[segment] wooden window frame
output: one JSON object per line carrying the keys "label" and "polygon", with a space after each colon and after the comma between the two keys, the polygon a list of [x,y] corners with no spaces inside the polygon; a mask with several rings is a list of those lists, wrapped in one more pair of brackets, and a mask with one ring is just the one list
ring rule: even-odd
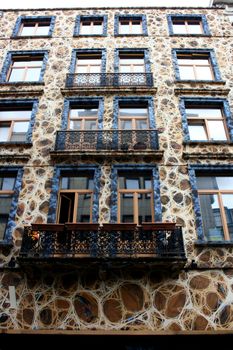
{"label": "wooden window frame", "polygon": [[[95,66],[100,68],[100,70],[101,71],[95,73],[98,73],[96,74],[101,73],[102,60],[102,56],[99,54],[79,54],[81,55],[77,55],[76,59],[75,72],[77,74],[87,74],[91,73],[92,74],[90,71],[90,68]],[[78,64],[80,57],[87,59],[90,59],[94,61],[95,58],[98,58],[100,60],[100,64],[99,65],[95,64],[90,64],[92,63],[86,64]],[[77,68],[80,66],[87,67],[87,71],[84,73],[78,73],[77,70]],[[81,60],[82,62],[82,59]]]}
{"label": "wooden window frame", "polygon": [[[50,29],[51,21],[51,20],[47,22],[48,21],[42,21],[44,22],[37,20],[39,21],[23,21],[20,26],[19,33],[18,31],[18,36],[30,36],[37,36],[36,33],[38,29],[39,26],[48,26]],[[21,35],[22,32],[25,25],[31,25],[29,26],[34,27],[34,32],[30,35]],[[44,35],[37,35],[40,36],[49,36],[49,28],[48,30],[48,34]]]}
{"label": "wooden window frame", "polygon": [[[204,30],[202,20],[200,19],[177,19],[177,18],[172,20],[172,25],[176,24],[176,22],[183,22],[185,26],[186,34],[182,33],[176,33],[174,34],[181,35],[202,35],[204,34]],[[190,33],[190,26],[188,26],[192,23],[199,23],[199,27],[201,28],[201,33]]]}
{"label": "wooden window frame", "polygon": [[[143,34],[142,19],[138,19],[132,18],[128,19],[120,18],[119,21],[119,34],[122,35],[141,35]],[[129,33],[122,33],[121,30],[121,26],[123,22],[124,24],[124,22],[129,24]],[[133,26],[135,21],[140,22],[140,32],[136,33],[133,33]]]}
{"label": "wooden window frame", "polygon": [[[222,108],[219,108],[220,112],[221,110],[222,118],[215,118],[211,117],[201,118],[191,117],[187,117],[188,126],[191,125],[198,125],[203,124],[205,132],[207,137],[207,141],[213,141],[210,137],[210,133],[208,123],[208,121],[221,121],[223,122],[223,126],[225,131],[226,139],[228,142],[230,139],[229,134],[226,122],[226,117],[225,119],[224,113]],[[199,108],[203,109],[203,106],[194,105],[192,108],[193,109],[199,109]],[[211,106],[205,106],[205,109],[211,109]],[[186,107],[188,110],[189,105],[188,107]]]}
{"label": "wooden window frame", "polygon": [[[121,54],[120,52],[119,57],[119,71],[121,74],[121,68],[122,66],[126,67],[130,67],[129,71],[128,72],[123,72],[123,74],[126,73],[125,74],[129,73],[133,73],[137,74],[139,72],[134,72],[134,67],[137,66],[142,66],[144,68],[144,72],[141,73],[145,73],[146,72],[145,61],[145,57],[143,53],[143,55],[139,54]],[[140,58],[144,60],[143,64],[139,65],[140,64],[133,64],[133,59],[135,58]],[[121,59],[125,59],[123,58],[129,59],[132,59],[132,63],[128,64],[121,64]],[[124,58],[121,57],[122,56],[124,56]]]}
{"label": "wooden window frame", "polygon": [[[147,117],[139,117],[135,116],[127,117],[120,117],[121,109],[128,108],[126,107],[120,107],[119,109],[118,126],[119,130],[126,130],[121,128],[121,121],[129,120],[132,121],[132,129],[130,130],[149,130],[149,118],[148,107],[146,108],[147,110]],[[147,129],[137,129],[137,121],[139,120],[146,120],[147,124]],[[139,107],[138,109],[140,109]]]}
{"label": "wooden window frame", "polygon": [[[192,67],[193,71],[194,78],[191,80],[201,80],[197,75],[197,67],[209,67],[212,79],[213,80],[215,80],[215,77],[213,69],[211,60],[209,55],[197,54],[180,54],[180,52],[177,56],[178,62],[177,60],[177,63],[180,70],[180,67]],[[205,60],[209,63],[205,65],[203,64],[195,64],[195,61],[199,59],[207,59]],[[193,63],[191,64],[183,64],[178,61],[181,60],[183,59],[188,59],[193,61]]]}
{"label": "wooden window frame", "polygon": [[224,239],[228,241],[230,238],[227,222],[224,207],[222,197],[223,194],[232,194],[233,196],[233,190],[198,190],[198,194],[200,200],[200,196],[199,195],[217,195],[218,199],[219,209],[221,217],[223,228]]}
{"label": "wooden window frame", "polygon": [[[21,122],[26,122],[30,123],[31,117],[29,119],[23,118],[18,119],[14,119],[12,118],[11,120],[7,119],[0,119],[0,127],[3,124],[10,124],[9,129],[7,141],[4,142],[10,142],[11,140],[12,135],[14,126],[14,123]],[[22,108],[12,109],[9,107],[8,109],[0,110],[1,112],[6,111],[25,111],[31,111],[32,114],[32,109],[26,109]],[[25,131],[25,135],[27,133],[28,129]]]}
{"label": "wooden window frame", "polygon": [[[43,63],[43,57],[39,56],[20,56],[20,55],[17,57],[13,57],[6,77],[6,81],[9,82],[11,74],[13,70],[14,69],[24,69],[24,72],[22,80],[19,81],[21,82],[27,81],[26,78],[28,70],[28,69],[33,68],[38,68],[42,69]],[[40,66],[34,65],[36,66],[27,66],[27,62],[30,62],[38,60],[41,59],[41,64]],[[25,66],[17,67],[14,68],[14,64],[16,62],[25,62]],[[14,82],[19,82],[17,81],[11,81]],[[36,80],[39,81],[39,80],[40,79]]]}
{"label": "wooden window frame", "polygon": [[[83,36],[88,35],[103,35],[103,19],[99,18],[101,19],[91,19],[89,20],[81,19],[80,24],[80,35],[85,35]],[[83,23],[90,23],[90,33],[85,33],[83,34],[82,31]],[[92,31],[94,31],[95,23],[97,22],[101,23],[102,31],[102,33],[96,33]]]}
{"label": "wooden window frame", "polygon": [[[71,107],[69,111],[68,120],[68,124],[67,126],[68,130],[72,130],[74,129],[70,129],[70,122],[74,120],[77,121],[81,121],[81,128],[78,130],[83,131],[87,130],[89,129],[85,129],[85,120],[92,120],[96,119],[96,131],[98,128],[98,120],[99,106],[95,109],[97,109],[96,118],[92,117],[85,117],[81,118],[77,117],[72,117],[71,119],[71,110],[74,109],[79,109],[77,108],[73,108]],[[83,106],[79,106],[81,107]],[[81,109],[83,108],[79,108]],[[91,108],[91,105],[90,106]]]}

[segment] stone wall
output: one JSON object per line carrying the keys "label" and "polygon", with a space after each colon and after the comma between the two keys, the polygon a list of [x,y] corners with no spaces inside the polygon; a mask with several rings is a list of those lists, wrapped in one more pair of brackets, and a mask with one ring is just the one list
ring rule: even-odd
{"label": "stone wall", "polygon": [[[227,98],[231,108],[233,107],[232,90],[232,26],[221,9],[152,9],[105,9],[93,10],[68,9],[66,10],[3,11],[3,16],[0,20],[0,68],[2,66],[8,51],[47,50],[49,54],[43,84],[34,84],[0,85],[0,100],[37,98],[39,102],[32,138],[32,147],[0,145],[0,166],[10,165],[22,165],[24,169],[22,188],[20,193],[16,218],[16,227],[13,233],[13,247],[0,247],[1,278],[0,301],[0,328],[9,329],[126,330],[209,330],[232,329],[232,275],[232,247],[195,247],[196,230],[191,188],[188,173],[188,164],[233,164],[233,150],[231,144],[219,145],[185,145],[178,99],[182,96]],[[60,129],[64,102],[64,98],[71,96],[104,96],[104,127],[111,127],[112,123],[114,96],[153,96],[156,123],[159,133],[160,150],[164,151],[162,160],[152,159],[150,163],[158,166],[161,185],[161,197],[163,220],[174,221],[182,225],[186,251],[188,259],[186,269],[177,276],[169,272],[165,273],[154,271],[108,272],[104,279],[95,271],[43,273],[35,271],[25,275],[18,267],[15,271],[4,269],[13,257],[17,257],[20,248],[24,226],[33,223],[46,223],[55,161],[51,160],[50,153],[54,148],[56,130]],[[65,88],[65,81],[70,65],[72,49],[80,48],[107,48],[107,72],[114,72],[114,48],[148,48],[155,87],[149,91],[87,91],[83,90],[72,92]],[[175,78],[171,52],[172,48],[205,48],[214,49],[223,81],[218,83],[182,83],[174,82]],[[167,14],[193,13],[206,15],[211,34],[211,37],[181,37],[168,35]],[[51,38],[10,38],[17,18],[21,16],[51,15],[56,16],[54,32]],[[93,160],[85,161],[78,159],[72,161],[72,165],[88,164],[100,164],[102,172],[99,205],[100,222],[110,222],[111,166],[118,163],[129,163],[129,159],[125,158],[120,161],[115,160],[100,162]],[[114,14],[142,14],[147,16],[148,36],[130,37],[114,37]],[[73,37],[74,26],[76,15],[108,14],[108,35],[104,37]],[[9,286],[16,286],[17,308],[12,308],[9,302]],[[193,260],[202,271],[189,269]],[[130,163],[139,163],[139,159],[133,158]],[[141,156],[140,164],[145,162]],[[68,160],[62,164],[71,164]]]}

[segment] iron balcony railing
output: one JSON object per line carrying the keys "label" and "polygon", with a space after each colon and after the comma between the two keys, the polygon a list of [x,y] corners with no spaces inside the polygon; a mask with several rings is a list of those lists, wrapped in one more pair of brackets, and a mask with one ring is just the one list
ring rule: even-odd
{"label": "iron balcony railing", "polygon": [[35,224],[30,227],[25,227],[20,254],[20,258],[38,258],[42,259],[54,257],[69,257],[112,258],[137,257],[144,255],[154,258],[177,259],[185,259],[185,254],[181,227],[177,227],[174,223],[146,223],[139,226],[132,224],[104,224],[101,226],[98,224],[86,224],[69,224],[43,224],[37,225]]}
{"label": "iron balcony railing", "polygon": [[73,130],[68,130],[64,131],[57,131],[55,146],[55,151],[62,151],[67,150],[78,151],[85,151],[89,150],[91,151],[98,150],[121,151],[137,151],[154,150],[158,150],[159,147],[158,142],[158,134],[157,130],[87,130],[83,131]]}
{"label": "iron balcony railing", "polygon": [[78,73],[76,74],[67,74],[66,87],[118,87],[122,86],[127,87],[133,86],[134,87],[140,86],[141,87],[153,87],[153,78],[152,73]]}

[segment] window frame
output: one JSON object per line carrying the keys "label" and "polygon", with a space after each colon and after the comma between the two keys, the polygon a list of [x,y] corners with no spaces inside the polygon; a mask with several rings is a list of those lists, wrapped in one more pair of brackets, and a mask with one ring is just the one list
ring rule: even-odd
{"label": "window frame", "polygon": [[[204,165],[194,164],[188,166],[188,170],[192,194],[193,203],[195,218],[197,237],[196,244],[200,244],[217,245],[223,245],[232,244],[233,240],[220,240],[222,241],[207,240],[204,234],[203,226],[202,221],[201,208],[198,194],[200,190],[198,190],[196,178],[199,176],[229,176],[229,174],[233,177],[233,165]],[[231,190],[226,190],[227,193]],[[233,190],[232,193],[233,195]]]}
{"label": "window frame", "polygon": [[151,64],[150,60],[149,51],[148,49],[139,49],[129,48],[131,49],[125,48],[116,48],[118,49],[115,49],[114,57],[115,55],[114,62],[114,72],[116,73],[120,73],[120,56],[121,54],[126,56],[129,55],[129,57],[132,56],[142,55],[144,57],[144,61],[145,73],[151,73]]}
{"label": "window frame", "polygon": [[15,220],[17,209],[19,196],[22,184],[23,171],[23,167],[20,167],[10,166],[8,167],[1,167],[0,170],[0,176],[8,175],[13,174],[15,175],[15,180],[14,189],[12,195],[11,207],[10,210],[4,236],[2,240],[0,240],[0,245],[11,245],[13,244],[12,239],[12,234],[14,229],[16,225]]}
{"label": "window frame", "polygon": [[[106,15],[100,15],[88,16],[82,15],[80,16],[76,16],[74,31],[74,32],[73,36],[75,37],[79,36],[83,37],[87,36],[88,37],[98,37],[107,36],[107,28],[108,16]],[[82,22],[85,21],[99,21],[97,20],[102,20],[102,30],[103,28],[102,34],[92,34],[94,33],[86,34],[82,34],[81,32]]]}
{"label": "window frame", "polygon": [[[169,14],[171,15],[167,15],[168,27],[170,37],[171,36],[195,36],[193,37],[200,36],[211,36],[211,34],[209,28],[207,19],[205,15],[199,14],[189,14],[191,15],[184,14],[186,15],[178,14]],[[198,19],[201,24],[203,32],[195,34],[196,33],[185,33],[187,34],[182,33],[178,34],[179,33],[174,33],[173,26],[173,20],[182,20],[186,21],[193,20],[197,21]]]}
{"label": "window frame", "polygon": [[[209,143],[207,144],[214,143],[225,143],[233,141],[233,125],[231,112],[229,104],[226,99],[216,98],[191,98],[181,97],[179,103],[179,107],[182,119],[182,123],[184,138],[184,143]],[[224,120],[227,140],[192,140],[190,139],[188,119],[186,112],[187,104],[195,109],[195,106],[214,107],[220,107],[222,111]]]}
{"label": "window frame", "polygon": [[[115,14],[114,29],[114,36],[148,36],[147,21],[146,15],[142,14],[132,15],[123,15],[117,14],[116,16]],[[129,34],[120,33],[120,21],[122,20],[129,20],[127,21],[140,20],[141,22],[141,26],[142,30],[141,33],[127,33]]]}
{"label": "window frame", "polygon": [[[38,106],[39,102],[37,98],[32,100],[26,99],[28,100],[0,100],[0,111],[2,107],[5,111],[10,110],[11,110],[12,107],[17,110],[18,107],[20,111],[24,107],[28,108],[31,107],[31,118],[27,121],[29,121],[29,126],[26,135],[26,140],[24,141],[9,141],[11,140],[5,141],[0,141],[0,145],[13,144],[17,144],[15,145],[22,144],[31,144],[32,140],[32,134],[35,122],[36,114],[38,110]],[[1,124],[1,119],[0,122]],[[11,122],[13,121],[8,121]]]}
{"label": "window frame", "polygon": [[77,59],[79,54],[81,55],[85,55],[89,56],[99,54],[101,57],[101,70],[100,74],[106,72],[106,49],[102,48],[104,49],[74,49],[72,50],[70,67],[69,68],[69,74],[75,74],[76,68]]}
{"label": "window frame", "polygon": [[[56,16],[19,16],[17,19],[13,30],[12,37],[13,38],[17,39],[22,38],[40,38],[47,37],[45,38],[52,37],[55,25]],[[50,22],[49,26],[49,30],[47,35],[22,35],[24,36],[19,35],[21,29],[23,24],[28,22],[33,22],[37,23]]]}
{"label": "window frame", "polygon": [[[9,51],[6,56],[3,66],[0,78],[0,83],[9,84],[9,85],[16,84],[29,84],[34,85],[43,83],[43,79],[48,59],[48,51],[40,50],[36,51]],[[15,81],[11,82],[7,81],[7,80],[10,75],[10,71],[12,63],[15,57],[17,60],[22,57],[22,61],[24,61],[23,58],[35,57],[39,57],[41,56],[42,58],[42,63],[41,67],[40,76],[38,80],[36,81]]]}
{"label": "window frame", "polygon": [[[209,82],[207,83],[216,82],[223,82],[218,66],[214,50],[212,49],[172,49],[172,57],[174,69],[175,77],[176,81],[185,82]],[[178,63],[179,55],[194,57],[202,57],[206,56],[209,60],[210,64],[213,74],[213,78],[212,80],[190,79],[181,79],[180,76],[179,64]]]}

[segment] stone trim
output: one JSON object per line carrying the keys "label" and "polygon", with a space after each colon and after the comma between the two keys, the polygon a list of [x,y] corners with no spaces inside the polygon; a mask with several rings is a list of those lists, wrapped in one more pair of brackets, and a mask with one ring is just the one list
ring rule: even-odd
{"label": "stone trim", "polygon": [[70,67],[69,68],[69,74],[74,74],[75,70],[76,63],[77,57],[78,54],[82,54],[89,53],[89,54],[100,53],[102,57],[101,58],[101,73],[105,73],[106,71],[106,54],[107,56],[106,49],[104,48],[100,49],[96,48],[97,49],[74,49],[72,50]]}
{"label": "stone trim", "polygon": [[0,175],[13,173],[14,174],[16,179],[14,189],[14,193],[12,197],[11,207],[5,233],[4,239],[0,241],[1,245],[11,245],[12,243],[12,233],[15,226],[16,226],[15,221],[15,216],[16,214],[19,195],[21,188],[23,172],[23,167],[8,166],[8,167],[1,166],[0,169]]}
{"label": "stone trim", "polygon": [[64,106],[62,115],[62,119],[61,130],[67,130],[68,119],[70,107],[73,105],[80,104],[80,105],[87,104],[98,103],[99,107],[98,112],[98,129],[103,129],[103,125],[104,107],[104,98],[102,97],[97,97],[93,96],[93,97],[77,97],[66,98],[64,101]]}
{"label": "stone trim", "polygon": [[135,53],[142,53],[144,54],[145,68],[145,72],[147,73],[151,73],[151,64],[149,52],[149,49],[143,48],[137,49],[139,48],[116,48],[114,54],[114,71],[115,73],[119,73],[119,56],[121,52],[124,52],[125,54],[130,53],[130,54]]}
{"label": "stone trim", "polygon": [[[223,109],[229,134],[230,140],[231,141],[233,141],[233,122],[229,104],[227,100],[226,99],[214,98],[200,98],[202,97],[196,98],[192,97],[188,98],[182,97],[181,96],[179,106],[182,119],[182,123],[184,135],[184,141],[187,142],[197,142],[202,145],[202,141],[196,140],[190,140],[190,138],[186,113],[185,106],[186,103],[190,103],[195,106],[196,105],[213,105],[211,106],[221,105]],[[206,141],[203,142],[207,143]]]}
{"label": "stone trim", "polygon": [[48,59],[48,51],[40,50],[36,50],[34,51],[9,51],[6,56],[5,61],[4,61],[0,77],[0,83],[6,83],[6,79],[8,71],[10,67],[12,60],[14,56],[18,56],[19,57],[24,55],[33,56],[43,55],[43,59],[42,66],[39,79],[37,82],[31,81],[33,82],[7,82],[7,84],[12,85],[20,83],[26,84],[28,85],[36,83],[40,83],[43,82],[43,77],[45,72],[46,66]]}
{"label": "stone trim", "polygon": [[205,83],[212,82],[212,80],[181,80],[180,75],[177,54],[181,53],[183,54],[188,53],[186,54],[197,53],[201,53],[206,54],[210,57],[211,64],[215,78],[215,81],[219,81],[222,82],[222,80],[220,72],[218,67],[217,60],[215,54],[214,49],[181,49],[176,48],[172,49],[172,60],[174,68],[175,75],[175,79],[184,82],[203,82]]}
{"label": "stone trim", "polygon": [[202,164],[204,165],[197,164],[193,164],[195,165],[190,165],[188,166],[188,170],[191,188],[192,190],[192,195],[196,226],[198,242],[205,242],[209,243],[210,242],[205,239],[203,229],[201,211],[198,194],[198,192],[196,180],[196,171],[199,174],[203,173],[204,174],[208,174],[208,173],[216,175],[225,173],[226,174],[232,173],[233,175],[233,165],[212,165]]}
{"label": "stone trim", "polygon": [[[185,14],[174,14],[170,15],[167,15],[168,27],[169,35],[172,36],[182,36],[197,37],[202,36],[200,37],[207,36],[211,36],[206,16],[201,14],[189,14],[191,15]],[[175,34],[173,31],[173,20],[175,19],[180,19],[187,20],[198,19],[201,21],[204,33],[200,34]]]}
{"label": "stone trim", "polygon": [[[38,38],[47,37],[45,38],[51,37],[54,29],[55,25],[56,16],[19,16],[16,21],[12,34],[12,38]],[[50,26],[48,35],[34,36],[18,36],[18,34],[21,24],[30,21],[38,21],[42,22],[47,21],[50,20]]]}
{"label": "stone trim", "polygon": [[126,171],[133,172],[137,171],[142,172],[149,171],[152,173],[154,198],[154,212],[155,222],[162,221],[162,212],[160,196],[160,184],[158,168],[157,166],[146,165],[142,164],[121,164],[112,166],[111,181],[111,222],[117,222],[117,214],[118,210],[117,203],[117,199],[118,195],[117,192],[118,184],[117,186],[118,174],[119,171]]}
{"label": "stone trim", "polygon": [[[0,100],[0,110],[2,106],[3,107],[8,107],[10,108],[12,106],[17,107],[17,106],[21,107],[26,106],[26,107],[30,106],[32,107],[31,112],[31,118],[29,123],[29,127],[26,136],[26,141],[21,142],[17,142],[18,145],[26,145],[31,144],[32,140],[32,133],[35,122],[36,115],[38,108],[39,101],[36,99],[32,100],[28,99],[23,100],[17,100],[13,99],[15,100]],[[1,145],[5,147],[6,142],[0,142],[0,148],[1,146]],[[7,144],[11,145],[11,142],[7,142]],[[16,142],[12,143],[15,144],[15,143]]]}
{"label": "stone trim", "polygon": [[[133,14],[122,15],[118,14],[116,16],[115,14],[114,29],[114,36],[146,36],[148,35],[147,22],[146,15],[140,14],[131,15]],[[119,31],[119,25],[120,19],[138,19],[142,21],[142,33],[136,34],[120,34]]]}
{"label": "stone trim", "polygon": [[[81,15],[77,16],[76,17],[74,31],[74,32],[73,36],[76,37],[76,36],[87,37],[92,37],[107,36],[107,28],[108,16],[106,15]],[[98,19],[102,19],[103,21],[103,33],[101,34],[80,34],[81,21],[84,20],[95,20]]]}
{"label": "stone trim", "polygon": [[97,223],[99,216],[99,202],[100,186],[100,182],[101,170],[100,166],[90,165],[80,165],[76,166],[56,166],[54,169],[54,175],[52,181],[52,186],[50,199],[49,210],[47,219],[47,223],[56,223],[57,208],[58,202],[59,180],[62,172],[69,172],[72,174],[85,171],[89,172],[93,172],[94,185],[93,196],[92,219],[93,223]]}

